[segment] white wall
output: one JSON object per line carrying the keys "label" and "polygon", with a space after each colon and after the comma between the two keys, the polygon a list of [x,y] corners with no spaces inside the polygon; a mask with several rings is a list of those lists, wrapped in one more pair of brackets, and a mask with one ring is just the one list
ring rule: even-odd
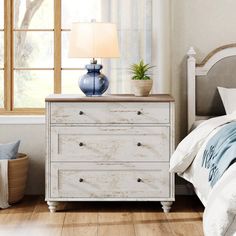
{"label": "white wall", "polygon": [[29,173],[27,186],[26,193],[31,194],[40,194],[44,193],[44,174],[45,152],[45,130],[44,125],[40,124],[30,125],[24,125],[26,124],[19,125],[9,124],[11,125],[2,124],[0,127],[0,143],[12,142],[19,139],[21,142],[19,151],[28,154],[30,159]]}
{"label": "white wall", "polygon": [[187,125],[186,112],[187,105],[186,100],[187,96],[186,83],[186,53],[190,46],[194,46],[197,53],[197,62],[199,62],[210,52],[214,49],[220,46],[236,42],[236,10],[236,0],[172,0],[171,20],[172,24],[172,31],[171,35],[172,41],[172,79],[171,83],[172,87],[172,93],[176,100],[176,138],[177,144],[186,134]]}

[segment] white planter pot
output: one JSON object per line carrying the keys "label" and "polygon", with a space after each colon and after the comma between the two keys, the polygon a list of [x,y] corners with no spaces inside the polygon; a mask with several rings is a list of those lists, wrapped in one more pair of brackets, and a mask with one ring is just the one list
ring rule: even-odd
{"label": "white planter pot", "polygon": [[131,85],[132,85],[132,89],[135,96],[148,96],[152,88],[153,82],[153,80],[132,80]]}

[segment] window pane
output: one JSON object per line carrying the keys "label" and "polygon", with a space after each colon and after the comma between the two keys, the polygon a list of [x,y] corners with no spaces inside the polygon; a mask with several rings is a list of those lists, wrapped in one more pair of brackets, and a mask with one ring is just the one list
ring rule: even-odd
{"label": "window pane", "polygon": [[69,32],[62,32],[62,64],[62,68],[84,68],[86,64],[88,64],[90,63],[90,59],[74,58],[69,58],[68,55],[69,37]]}
{"label": "window pane", "polygon": [[0,31],[0,68],[3,68],[4,64],[4,33]]}
{"label": "window pane", "polygon": [[81,22],[92,21],[90,20],[95,19],[98,21],[102,20],[101,19],[101,0],[62,0],[62,28],[65,29],[70,29],[71,27],[71,23],[77,21],[83,21]]}
{"label": "window pane", "polygon": [[38,0],[31,1],[27,0],[15,0],[14,3],[14,27],[17,29],[53,29],[54,27],[54,7],[53,0],[42,0],[44,1]]}
{"label": "window pane", "polygon": [[108,21],[116,23],[118,29],[118,33],[120,54],[120,58],[110,61],[109,71],[108,76],[112,79],[111,93],[124,93],[129,92],[129,81],[127,85],[127,77],[131,77],[127,69],[131,64],[136,63],[142,59],[147,63],[155,66],[156,61],[153,60],[152,53],[153,50],[152,45],[153,34],[152,29],[152,4],[153,0],[140,0],[136,1],[132,0],[120,0],[118,1],[109,1],[110,3],[109,9],[110,15],[104,13],[104,7],[102,16],[107,16],[105,17]]}
{"label": "window pane", "polygon": [[17,108],[44,108],[45,106],[45,97],[53,93],[53,71],[42,71],[18,70],[14,72],[14,90],[15,88],[14,95],[14,107]]}
{"label": "window pane", "polygon": [[4,77],[3,79],[4,75],[4,71],[2,70],[0,70],[0,108],[3,108],[4,106],[4,99],[3,101],[4,97]]}
{"label": "window pane", "polygon": [[53,32],[28,32],[24,31],[26,32],[15,32],[14,43],[15,47],[14,48],[15,56],[14,61],[16,69],[17,68],[53,68]]}
{"label": "window pane", "polygon": [[63,70],[62,73],[62,93],[69,94],[83,94],[79,87],[79,86],[78,82],[82,75],[83,75],[88,71],[84,70],[80,71],[76,70]]}
{"label": "window pane", "polygon": [[4,27],[4,0],[0,0],[0,29],[3,29]]}

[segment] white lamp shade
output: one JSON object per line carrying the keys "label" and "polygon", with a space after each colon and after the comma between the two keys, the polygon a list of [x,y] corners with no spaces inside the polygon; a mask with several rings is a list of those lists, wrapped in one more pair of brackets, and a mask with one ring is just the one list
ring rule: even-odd
{"label": "white lamp shade", "polygon": [[100,23],[96,22],[86,23],[74,22],[76,23],[72,23],[72,27],[70,35],[69,46],[69,57],[76,58],[114,58],[119,57],[119,52],[117,32],[116,25],[109,23]]}

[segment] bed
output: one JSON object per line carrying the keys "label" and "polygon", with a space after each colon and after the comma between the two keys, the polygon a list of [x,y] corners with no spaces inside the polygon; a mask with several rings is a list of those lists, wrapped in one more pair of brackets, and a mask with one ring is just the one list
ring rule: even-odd
{"label": "bed", "polygon": [[189,134],[180,142],[172,156],[170,164],[170,171],[176,173],[193,184],[196,193],[205,207],[203,218],[203,227],[205,236],[236,236],[236,88],[236,57],[236,43],[218,48],[209,54],[200,64],[196,64],[196,55],[195,50],[191,47],[188,52],[187,70],[188,88],[188,126]]}

